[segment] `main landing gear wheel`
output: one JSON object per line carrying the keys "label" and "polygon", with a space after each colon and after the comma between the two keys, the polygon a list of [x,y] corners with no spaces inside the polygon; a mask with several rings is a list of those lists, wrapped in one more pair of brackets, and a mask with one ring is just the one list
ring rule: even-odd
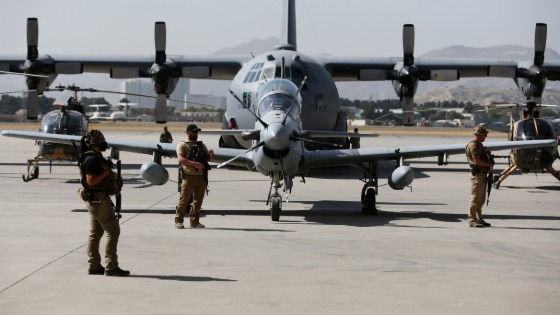
{"label": "main landing gear wheel", "polygon": [[270,207],[271,217],[272,221],[279,221],[281,208],[282,206],[282,200],[280,196],[274,196],[272,197],[271,198],[271,209]]}
{"label": "main landing gear wheel", "polygon": [[365,192],[366,193],[362,195],[362,214],[367,215],[375,215],[378,213],[376,207],[376,193],[374,188],[372,187],[364,187]]}

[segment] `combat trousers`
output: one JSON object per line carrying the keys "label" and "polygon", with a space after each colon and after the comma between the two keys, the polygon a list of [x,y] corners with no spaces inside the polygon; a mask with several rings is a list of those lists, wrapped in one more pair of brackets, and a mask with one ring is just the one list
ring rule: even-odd
{"label": "combat trousers", "polygon": [[100,241],[105,231],[106,233],[105,256],[106,270],[112,270],[118,268],[117,246],[120,233],[120,228],[118,220],[115,215],[115,211],[108,195],[104,192],[96,192],[91,203],[86,202],[86,206],[89,212],[90,222],[90,232],[87,245],[87,252],[88,256],[89,270],[98,270],[101,266],[101,259],[99,251]]}
{"label": "combat trousers", "polygon": [[482,219],[482,208],[486,200],[486,181],[487,173],[479,173],[475,175],[470,175],[471,188],[470,205],[468,217],[469,221],[472,220],[478,220]]}
{"label": "combat trousers", "polygon": [[204,176],[200,175],[183,175],[181,187],[181,192],[176,212],[175,221],[177,223],[183,223],[189,200],[193,196],[192,204],[189,216],[190,216],[190,225],[195,226],[199,224],[200,211],[205,194],[206,188],[206,183],[204,180]]}

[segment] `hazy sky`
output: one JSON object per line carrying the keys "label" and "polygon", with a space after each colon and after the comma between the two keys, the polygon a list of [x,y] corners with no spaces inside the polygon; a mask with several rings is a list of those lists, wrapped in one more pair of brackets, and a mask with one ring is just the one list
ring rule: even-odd
{"label": "hazy sky", "polygon": [[[0,54],[26,54],[26,18],[37,17],[39,21],[39,54],[116,54],[133,54],[150,55],[154,53],[154,22],[165,21],[167,25],[167,53],[190,55],[207,54],[257,38],[280,37],[283,0],[111,0],[78,1],[74,0],[0,0],[1,17],[0,22]],[[324,53],[345,56],[364,56],[385,57],[402,55],[402,25],[409,23],[414,24],[416,32],[416,57],[431,50],[457,45],[484,47],[506,44],[515,44],[530,47],[534,46],[535,23],[539,22],[548,23],[548,46],[560,51],[560,3],[556,0],[462,0],[418,0],[378,1],[350,0],[339,1],[325,0],[296,0],[298,40],[298,50],[309,55]],[[6,79],[2,77],[0,89],[5,91]]]}

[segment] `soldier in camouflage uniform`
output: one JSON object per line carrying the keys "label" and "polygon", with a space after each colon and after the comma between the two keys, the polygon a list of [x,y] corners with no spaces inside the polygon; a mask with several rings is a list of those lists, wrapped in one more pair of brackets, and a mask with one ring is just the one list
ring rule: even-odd
{"label": "soldier in camouflage uniform", "polygon": [[482,124],[474,128],[474,138],[467,144],[466,151],[467,160],[470,166],[470,171],[471,193],[469,210],[468,215],[469,227],[487,227],[491,225],[482,219],[482,208],[486,199],[487,177],[488,173],[493,170],[493,165],[489,150],[488,152],[481,143],[485,141],[488,132],[487,130]]}
{"label": "soldier in camouflage uniform", "polygon": [[190,228],[204,228],[205,226],[199,222],[200,215],[200,211],[206,190],[207,184],[207,176],[204,176],[209,169],[208,162],[212,160],[214,154],[213,150],[208,151],[207,147],[201,141],[197,141],[199,129],[195,124],[189,124],[186,129],[187,137],[187,141],[180,142],[177,146],[177,151],[178,161],[182,168],[182,177],[181,192],[178,204],[176,209],[175,222],[176,228],[180,229],[184,228],[183,223],[189,201],[192,197],[192,206],[189,214],[190,218]]}

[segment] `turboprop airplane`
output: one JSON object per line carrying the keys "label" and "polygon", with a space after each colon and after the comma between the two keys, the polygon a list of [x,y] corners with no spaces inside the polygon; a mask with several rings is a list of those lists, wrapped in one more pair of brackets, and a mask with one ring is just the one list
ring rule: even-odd
{"label": "turboprop airplane", "polygon": [[[540,98],[547,79],[560,80],[560,62],[544,62],[546,35],[546,24],[537,24],[535,55],[535,61],[451,59],[414,59],[414,26],[407,23],[403,29],[403,58],[357,58],[327,57],[319,62],[297,51],[295,16],[295,0],[286,0],[284,8],[285,16],[282,40],[277,49],[255,57],[211,56],[203,57],[167,56],[165,49],[165,22],[156,22],[155,29],[156,54],[154,63],[149,57],[76,57],[38,56],[36,35],[28,39],[28,60],[0,57],[0,67],[27,73],[53,75],[72,72],[89,72],[108,73],[114,78],[151,77],[157,95],[156,118],[157,122],[166,122],[166,103],[179,78],[233,79],[228,97],[223,130],[216,131],[223,135],[218,147],[214,147],[214,162],[245,166],[259,171],[272,179],[267,203],[271,205],[271,220],[279,220],[282,201],[279,190],[283,186],[286,193],[292,189],[292,180],[296,174],[305,174],[310,168],[357,164],[364,166],[365,176],[361,196],[363,213],[375,213],[378,188],[378,160],[394,160],[397,166],[389,177],[389,185],[394,189],[402,189],[412,183],[415,172],[403,162],[409,158],[438,156],[438,164],[446,164],[445,156],[449,154],[464,154],[465,143],[460,144],[399,147],[347,149],[347,136],[361,136],[347,132],[345,115],[340,109],[335,81],[353,80],[364,81],[391,80],[397,94],[403,102],[405,124],[413,125],[414,95],[418,82],[424,80],[457,80],[462,77],[512,77],[527,97]],[[154,184],[164,184],[170,176],[161,165],[161,156],[175,157],[175,146],[171,144],[106,139],[113,150],[150,154],[153,160],[144,164],[141,169],[142,178]],[[539,147],[557,145],[553,139],[517,142],[511,141],[484,144],[492,150]],[[44,139],[68,143],[79,140],[77,137],[4,130],[2,135],[30,139]],[[36,88],[48,81],[28,80],[28,88]],[[31,18],[31,33],[36,30],[37,20]]]}
{"label": "turboprop airplane", "polygon": [[[269,81],[261,86],[256,103],[257,112],[252,113],[257,121],[252,130],[236,131],[238,135],[251,142],[252,146],[248,150],[242,149],[215,147],[207,147],[214,151],[214,162],[221,163],[218,167],[230,164],[254,169],[271,178],[271,185],[266,205],[270,205],[271,220],[279,221],[282,204],[281,187],[286,195],[291,192],[295,175],[303,175],[313,168],[346,165],[363,165],[366,176],[362,179],[365,183],[361,191],[362,214],[376,214],[376,195],[378,191],[378,161],[383,160],[396,160],[396,167],[387,180],[392,189],[401,190],[412,183],[415,174],[412,168],[404,164],[405,159],[434,156],[438,156],[438,164],[442,165],[446,163],[445,157],[451,154],[464,154],[465,143],[445,145],[428,145],[424,146],[347,149],[307,150],[304,142],[317,142],[308,138],[316,135],[321,136],[325,133],[303,129],[301,120],[302,108],[301,88],[305,83],[297,87],[290,80],[279,78]],[[164,185],[169,178],[168,172],[161,164],[162,156],[176,157],[176,145],[167,143],[147,142],[105,138],[111,148],[110,156],[118,160],[119,150],[152,155],[152,161],[144,163],[140,170],[141,177],[152,184]],[[27,139],[44,140],[68,144],[77,143],[81,137],[20,131],[5,130],[1,133],[5,136]],[[485,147],[492,150],[556,146],[556,140],[514,141],[485,143]]]}

